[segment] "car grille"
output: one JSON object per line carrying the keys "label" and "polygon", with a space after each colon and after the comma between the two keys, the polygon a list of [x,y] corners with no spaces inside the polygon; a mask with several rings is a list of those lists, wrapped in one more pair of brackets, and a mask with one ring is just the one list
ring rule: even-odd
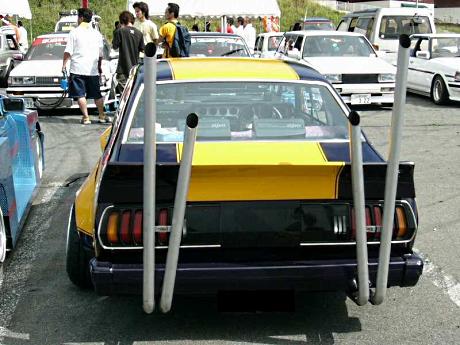
{"label": "car grille", "polygon": [[36,77],[35,80],[35,84],[41,86],[50,86],[59,85],[60,83],[60,78],[58,77]]}
{"label": "car grille", "polygon": [[373,83],[378,83],[378,74],[343,74],[342,77],[342,83],[345,84],[354,84]]}

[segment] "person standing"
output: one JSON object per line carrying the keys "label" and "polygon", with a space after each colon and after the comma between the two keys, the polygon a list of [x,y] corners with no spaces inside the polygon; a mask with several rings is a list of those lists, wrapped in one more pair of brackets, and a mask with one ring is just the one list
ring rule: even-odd
{"label": "person standing", "polygon": [[170,51],[173,44],[176,31],[176,25],[178,24],[179,10],[179,5],[173,3],[169,3],[165,11],[165,17],[167,21],[160,29],[159,33],[160,35],[159,42],[165,42],[164,47],[163,58],[168,58],[172,56]]}
{"label": "person standing", "polygon": [[159,38],[158,31],[156,24],[152,22],[149,18],[149,9],[148,5],[144,2],[137,2],[132,5],[135,11],[136,19],[134,25],[135,28],[142,32],[144,41],[144,46],[151,42],[157,43]]}
{"label": "person standing", "polygon": [[251,20],[249,17],[245,17],[244,22],[243,37],[245,40],[252,54],[253,53],[254,53],[255,44],[256,40],[256,35],[257,37],[256,31],[251,22]]}
{"label": "person standing", "polygon": [[116,73],[116,77],[119,87],[120,94],[125,87],[131,68],[139,63],[139,54],[144,51],[144,40],[142,32],[137,29],[133,26],[134,16],[128,11],[123,11],[119,16],[120,28],[115,31],[114,37],[112,43],[113,49],[119,49],[119,55]]}
{"label": "person standing", "polygon": [[244,23],[244,18],[242,17],[238,17],[237,20],[236,27],[234,31],[234,33],[238,34],[239,36],[243,37]]}
{"label": "person standing", "polygon": [[23,25],[22,21],[18,21],[18,29],[20,33],[20,38],[19,43],[18,41],[21,50],[24,54],[28,49],[28,35],[27,31]]}
{"label": "person standing", "polygon": [[98,109],[100,123],[110,122],[110,120],[104,113],[104,100],[100,91],[100,75],[102,72],[101,64],[103,55],[103,39],[100,33],[91,27],[92,11],[86,8],[80,8],[78,11],[78,22],[79,26],[70,32],[68,36],[68,41],[65,49],[63,58],[62,71],[65,72],[67,65],[70,59],[69,97],[76,99],[83,116],[80,123],[87,125],[91,123],[88,113],[87,104],[87,99],[94,99]]}

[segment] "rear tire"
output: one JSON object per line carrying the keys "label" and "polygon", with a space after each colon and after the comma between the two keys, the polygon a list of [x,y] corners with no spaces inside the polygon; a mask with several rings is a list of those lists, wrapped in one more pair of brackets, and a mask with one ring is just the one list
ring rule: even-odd
{"label": "rear tire", "polygon": [[6,233],[6,228],[4,223],[3,216],[1,209],[0,210],[0,263],[4,262],[4,261],[6,257],[6,244],[7,240]]}
{"label": "rear tire", "polygon": [[76,225],[74,205],[72,207],[69,222],[68,229],[66,251],[66,270],[69,278],[77,287],[84,289],[92,288],[92,282],[91,280],[89,262],[94,256],[93,252],[84,246],[82,236],[78,231]]}
{"label": "rear tire", "polygon": [[433,81],[432,85],[431,94],[431,98],[434,103],[438,105],[447,104],[449,100],[449,96],[447,90],[447,88],[443,80],[440,76],[436,76]]}

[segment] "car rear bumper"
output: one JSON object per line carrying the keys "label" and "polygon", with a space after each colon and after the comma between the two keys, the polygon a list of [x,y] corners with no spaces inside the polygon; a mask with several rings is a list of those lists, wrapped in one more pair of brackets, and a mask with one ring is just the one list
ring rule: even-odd
{"label": "car rear bumper", "polygon": [[[246,263],[221,263],[179,264],[176,277],[175,293],[181,294],[204,293],[214,293],[220,290],[243,290],[294,289],[300,291],[350,291],[357,274],[356,259],[336,260],[282,262]],[[94,258],[90,263],[91,276],[96,292],[101,295],[128,294],[142,294],[143,268],[142,264],[113,264],[109,262],[101,262]],[[423,260],[415,254],[408,254],[403,257],[391,257],[388,278],[388,286],[414,286],[423,272]],[[160,291],[164,272],[164,265],[156,265],[155,274],[155,288],[157,293]],[[369,269],[371,285],[375,285],[378,260],[369,259]]]}

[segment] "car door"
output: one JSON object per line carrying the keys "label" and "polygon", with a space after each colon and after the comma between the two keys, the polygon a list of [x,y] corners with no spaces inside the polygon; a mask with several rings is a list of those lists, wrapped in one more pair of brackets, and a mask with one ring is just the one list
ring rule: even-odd
{"label": "car door", "polygon": [[425,37],[421,37],[416,43],[414,47],[411,51],[411,55],[409,59],[408,81],[407,84],[408,88],[420,92],[429,93],[431,88],[431,84],[433,73],[430,68],[430,56],[427,58],[418,56],[419,52],[425,53],[429,53],[429,39]]}

